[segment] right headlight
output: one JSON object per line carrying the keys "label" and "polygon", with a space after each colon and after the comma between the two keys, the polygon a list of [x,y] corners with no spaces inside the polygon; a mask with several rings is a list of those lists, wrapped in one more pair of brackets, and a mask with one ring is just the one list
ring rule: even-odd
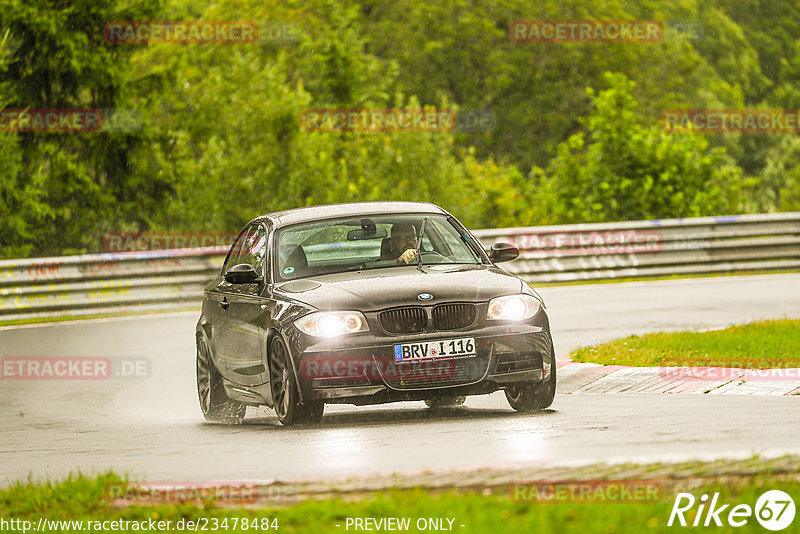
{"label": "right headlight", "polygon": [[524,320],[531,318],[537,314],[541,307],[541,302],[532,296],[525,294],[520,294],[494,298],[490,300],[487,313],[487,320],[516,321]]}
{"label": "right headlight", "polygon": [[294,325],[302,332],[315,337],[323,337],[328,338],[337,337],[341,335],[368,331],[369,329],[365,318],[359,311],[327,311],[325,312],[315,312],[294,321]]}

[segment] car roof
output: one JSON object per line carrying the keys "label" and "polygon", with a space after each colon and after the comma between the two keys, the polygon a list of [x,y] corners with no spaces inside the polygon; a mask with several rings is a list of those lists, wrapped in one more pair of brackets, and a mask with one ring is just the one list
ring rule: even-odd
{"label": "car roof", "polygon": [[400,214],[415,213],[448,214],[445,210],[434,204],[425,202],[386,201],[380,202],[362,202],[324,205],[298,208],[265,214],[257,219],[271,219],[276,227],[331,218],[354,216],[374,214]]}

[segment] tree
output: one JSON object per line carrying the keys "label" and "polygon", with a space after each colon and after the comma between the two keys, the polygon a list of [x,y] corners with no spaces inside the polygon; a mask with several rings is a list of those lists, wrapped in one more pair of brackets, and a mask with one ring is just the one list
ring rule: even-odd
{"label": "tree", "polygon": [[[179,230],[194,228],[214,231],[239,229],[249,218],[267,212],[313,204],[376,200],[416,200],[440,203],[472,226],[512,222],[514,193],[510,178],[519,174],[514,168],[487,160],[485,165],[467,152],[456,149],[452,132],[334,132],[304,131],[301,126],[302,113],[310,108],[379,109],[395,108],[432,109],[431,102],[420,102],[416,97],[393,91],[400,75],[366,50],[358,9],[329,2],[305,2],[299,4],[258,1],[236,4],[243,16],[266,27],[279,21],[298,30],[290,46],[269,42],[248,46],[192,47],[154,46],[142,51],[140,60],[155,70],[168,70],[174,74],[173,90],[163,96],[160,126],[165,136],[150,148],[159,169],[167,173],[177,192],[167,211],[151,214],[148,225]],[[221,2],[199,16],[212,21],[234,7]],[[445,100],[438,107],[450,108]]]}
{"label": "tree", "polygon": [[[27,181],[22,179],[23,159],[16,132],[0,129],[0,257],[23,257],[29,255],[33,247],[33,239],[37,228],[48,223],[51,213],[46,204],[42,202],[43,193],[40,188],[41,174],[31,175]],[[0,73],[5,71],[11,54],[10,33],[7,31],[0,36]],[[0,81],[0,109],[5,108],[9,93],[9,83]]]}
{"label": "tree", "polygon": [[558,153],[546,170],[535,169],[532,178],[540,183],[542,200],[550,217],[557,222],[570,223],[696,216],[737,212],[737,194],[742,187],[740,170],[725,159],[724,148],[711,149],[703,136],[696,134],[673,134],[640,124],[636,117],[637,103],[632,94],[634,83],[621,74],[606,73],[604,78],[609,88],[599,92],[586,89],[594,108],[586,123],[587,132],[573,135],[558,147]]}
{"label": "tree", "polygon": [[779,210],[784,211],[800,211],[800,139],[792,135],[784,136],[780,144],[776,146],[768,153],[764,170],[761,176],[761,186],[760,190],[762,202],[756,208],[763,211]]}
{"label": "tree", "polygon": [[[168,188],[163,182],[142,182],[131,160],[132,153],[148,134],[146,130],[137,131],[43,132],[20,132],[13,134],[21,154],[14,164],[4,168],[7,185],[20,192],[28,206],[19,212],[20,200],[8,202],[15,214],[12,225],[25,235],[26,249],[37,256],[97,248],[103,231],[115,230],[127,220],[136,220],[142,212],[158,206]],[[5,59],[0,78],[6,92],[5,107],[43,109],[114,110],[135,105],[140,88],[146,93],[150,86],[128,63],[132,47],[108,44],[103,38],[105,22],[116,20],[145,20],[154,18],[160,10],[160,0],[98,2],[91,0],[64,2],[49,0],[0,0],[0,27],[7,28],[14,45]]]}

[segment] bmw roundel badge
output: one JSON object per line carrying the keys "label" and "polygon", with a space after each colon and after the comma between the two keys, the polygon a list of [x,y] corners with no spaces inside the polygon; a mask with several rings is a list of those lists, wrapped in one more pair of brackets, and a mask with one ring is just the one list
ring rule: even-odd
{"label": "bmw roundel badge", "polygon": [[431,300],[433,297],[434,296],[428,293],[422,293],[418,295],[418,299],[424,301]]}

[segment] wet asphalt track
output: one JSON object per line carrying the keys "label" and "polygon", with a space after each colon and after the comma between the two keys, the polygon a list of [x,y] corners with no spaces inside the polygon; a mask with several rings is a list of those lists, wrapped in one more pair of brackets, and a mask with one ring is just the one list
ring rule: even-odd
{"label": "wet asphalt track", "polygon": [[[197,405],[194,381],[193,327],[198,314],[176,314],[30,327],[0,329],[0,356],[84,356],[151,359],[152,373],[148,379],[89,381],[0,381],[0,486],[32,474],[37,478],[58,477],[75,470],[93,472],[111,469],[145,480],[258,480],[316,478],[408,471],[522,464],[569,465],[598,461],[655,460],[800,453],[800,425],[796,424],[800,397],[759,397],[637,394],[597,395],[558,395],[552,409],[538,414],[517,414],[509,408],[502,393],[468,399],[466,406],[451,414],[432,414],[419,402],[357,408],[348,406],[329,407],[320,426],[288,429],[281,427],[268,409],[250,409],[244,427],[205,425]],[[800,317],[800,274],[773,275],[549,288],[541,291],[549,308],[557,352],[562,355],[577,346],[637,332],[711,328],[763,318]]]}

